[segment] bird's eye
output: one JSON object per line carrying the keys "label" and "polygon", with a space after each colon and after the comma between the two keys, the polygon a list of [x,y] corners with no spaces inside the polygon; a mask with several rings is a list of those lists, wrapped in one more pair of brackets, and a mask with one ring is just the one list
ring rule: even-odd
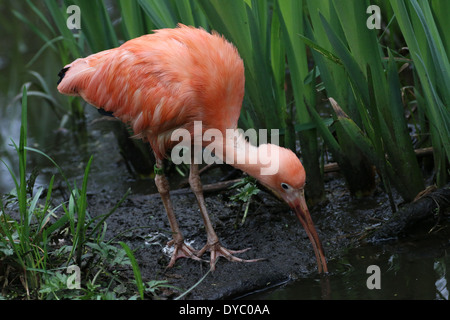
{"label": "bird's eye", "polygon": [[289,185],[285,183],[281,183],[281,187],[286,190],[290,189],[289,188]]}

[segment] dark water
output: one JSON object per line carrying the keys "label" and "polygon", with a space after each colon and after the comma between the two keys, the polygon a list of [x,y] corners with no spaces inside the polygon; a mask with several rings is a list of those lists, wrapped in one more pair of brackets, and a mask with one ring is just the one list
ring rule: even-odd
{"label": "dark water", "polygon": [[[340,260],[334,260],[329,263],[329,269],[333,271],[328,276],[305,279],[298,279],[281,286],[251,295],[245,297],[245,299],[347,299],[355,300],[360,299],[399,299],[448,300],[450,285],[450,231],[447,225],[446,230],[442,230],[437,234],[432,235],[424,234],[419,238],[404,240],[388,244],[375,246],[367,245],[348,250]],[[371,287],[376,283],[373,271],[368,271],[368,267],[373,265],[379,266],[379,289]]]}
{"label": "dark water", "polygon": [[[39,79],[30,72],[35,72],[48,86],[53,97],[58,100],[56,93],[56,75],[60,67],[58,58],[51,49],[45,50],[37,61],[27,66],[27,65],[43,45],[43,41],[30,30],[27,25],[14,16],[12,10],[23,13],[34,23],[40,26],[39,19],[32,12],[25,1],[0,0],[0,28],[2,35],[0,42],[0,157],[13,171],[18,172],[18,162],[11,140],[19,144],[21,106],[20,108],[20,97],[22,86],[26,84],[29,88],[29,125],[28,130],[30,140],[28,146],[40,148],[55,142],[57,137],[54,133],[60,126],[62,118],[56,116],[54,110],[46,100],[37,96],[32,92],[42,91]],[[13,187],[13,181],[5,165],[0,162],[0,192],[9,192]],[[64,148],[60,144],[59,148]]]}

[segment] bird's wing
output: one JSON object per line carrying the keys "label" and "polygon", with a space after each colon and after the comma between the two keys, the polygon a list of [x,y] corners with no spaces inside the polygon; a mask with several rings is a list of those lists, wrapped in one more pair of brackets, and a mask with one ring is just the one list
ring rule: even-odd
{"label": "bird's wing", "polygon": [[212,35],[202,30],[185,27],[159,30],[154,34],[143,36],[129,41],[117,48],[101,52],[82,59],[78,59],[64,68],[60,74],[61,80],[58,86],[59,92],[70,95],[79,95],[92,105],[110,112],[125,122],[129,122],[137,136],[146,137],[154,148],[164,150],[169,147],[168,140],[172,131],[178,128],[186,128],[190,131],[194,121],[202,121],[205,128],[211,127],[221,129],[235,127],[239,116],[244,90],[243,64],[235,48],[218,35]]}

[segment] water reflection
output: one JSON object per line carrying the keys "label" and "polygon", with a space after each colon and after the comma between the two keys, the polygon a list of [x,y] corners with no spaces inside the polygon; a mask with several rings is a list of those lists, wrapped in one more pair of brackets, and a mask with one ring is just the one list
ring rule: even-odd
{"label": "water reflection", "polygon": [[[446,262],[444,258],[440,259],[434,263],[434,268],[437,278],[438,278],[435,283],[436,291],[436,299],[442,299],[449,300],[448,279],[447,280],[448,277],[446,273],[447,268],[446,267]],[[448,258],[447,261],[448,263]]]}
{"label": "water reflection", "polygon": [[[450,232],[445,230],[436,236],[424,234],[422,239],[403,240],[393,244],[378,246],[363,246],[350,250],[341,258],[337,261],[330,261],[329,266],[331,272],[328,278],[330,293],[324,298],[323,279],[317,278],[300,279],[294,282],[272,290],[254,295],[246,298],[253,299],[275,299],[279,300],[300,299],[349,299],[353,300],[368,299],[442,300],[449,300],[449,279],[448,266],[450,262],[450,258],[447,252],[450,247]],[[371,265],[376,265],[380,267],[381,289],[368,289],[366,282],[369,276],[366,268]]]}
{"label": "water reflection", "polygon": [[[21,92],[21,88],[25,83],[29,83],[30,89],[37,91],[41,90],[39,80],[28,71],[36,71],[49,86],[56,97],[56,88],[52,88],[50,84],[55,82],[57,71],[60,67],[57,56],[49,49],[34,63],[28,68],[24,67],[42,46],[44,42],[32,32],[29,27],[14,15],[13,11],[21,12],[33,23],[39,25],[39,19],[28,7],[27,2],[7,0],[0,2],[0,23],[2,34],[0,41],[0,157],[14,172],[18,173],[18,166],[16,152],[12,146],[11,139],[18,144],[20,129],[20,99],[13,99]],[[49,144],[53,144],[54,132],[58,129],[59,121],[51,107],[44,99],[30,95],[29,118],[29,146],[44,148]],[[14,186],[11,176],[3,163],[0,163],[0,193],[9,192]]]}

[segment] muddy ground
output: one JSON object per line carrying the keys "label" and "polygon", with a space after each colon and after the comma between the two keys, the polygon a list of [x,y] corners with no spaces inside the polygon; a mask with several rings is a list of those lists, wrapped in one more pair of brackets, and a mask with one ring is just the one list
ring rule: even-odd
{"label": "muddy ground", "polygon": [[[266,260],[253,263],[232,263],[221,257],[217,263],[215,272],[208,274],[206,278],[185,297],[189,299],[227,299],[241,297],[249,293],[298,278],[318,278],[315,256],[309,240],[300,223],[288,207],[264,191],[253,197],[244,225],[238,225],[244,211],[241,205],[230,200],[235,191],[226,189],[220,192],[206,195],[206,201],[212,222],[223,245],[230,249],[252,249],[237,256],[246,259],[265,258]],[[135,255],[139,263],[144,281],[157,280],[168,280],[170,284],[185,290],[196,284],[209,269],[209,254],[203,255],[204,263],[188,259],[178,259],[174,268],[165,269],[170,259],[165,251],[167,242],[170,238],[170,229],[163,205],[158,194],[131,194],[118,210],[108,220],[108,236],[116,236],[118,240],[126,242],[130,247],[136,250]],[[328,199],[323,203],[310,208],[311,214],[324,247],[331,273],[333,273],[333,263],[351,246],[358,246],[372,230],[392,216],[387,196],[380,188],[373,197],[361,199],[352,199],[343,181],[338,175],[331,178],[326,187]],[[172,202],[181,228],[187,241],[196,249],[202,248],[206,240],[206,235],[196,201],[195,196],[188,191],[172,194]],[[110,208],[117,202],[118,196],[113,193],[96,193],[89,196],[89,207],[92,212],[105,212],[106,208]],[[180,294],[176,291],[167,290],[162,293],[162,297],[173,298]]]}

